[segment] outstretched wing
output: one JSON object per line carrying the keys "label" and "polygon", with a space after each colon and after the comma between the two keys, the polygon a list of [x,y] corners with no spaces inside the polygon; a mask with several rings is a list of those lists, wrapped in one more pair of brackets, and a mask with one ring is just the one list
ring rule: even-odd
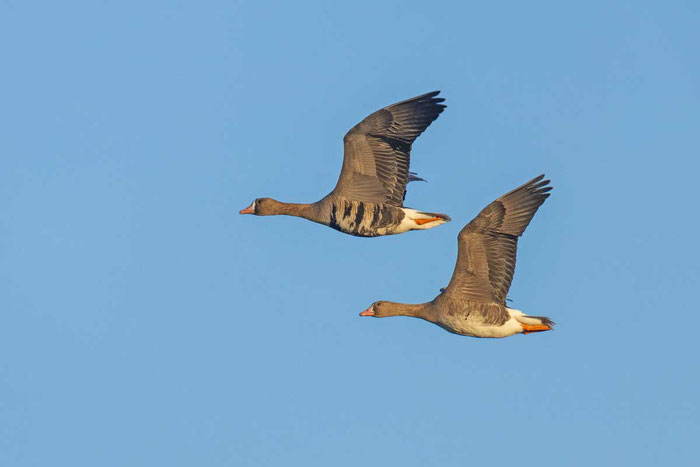
{"label": "outstretched wing", "polygon": [[477,217],[464,227],[458,236],[458,256],[453,276],[445,292],[455,298],[484,302],[491,302],[505,305],[506,296],[511,284],[515,268],[518,237],[522,235],[539,207],[547,198],[552,187],[548,186],[549,180],[542,180],[545,175],[540,175],[527,183],[502,196],[482,210]]}
{"label": "outstretched wing", "polygon": [[344,160],[340,176],[333,193],[357,201],[391,204],[402,207],[407,182],[411,180],[409,172],[411,146],[417,137],[436,119],[446,106],[440,103],[445,99],[435,97],[440,91],[435,91],[387,107],[371,114],[350,130],[344,137]]}

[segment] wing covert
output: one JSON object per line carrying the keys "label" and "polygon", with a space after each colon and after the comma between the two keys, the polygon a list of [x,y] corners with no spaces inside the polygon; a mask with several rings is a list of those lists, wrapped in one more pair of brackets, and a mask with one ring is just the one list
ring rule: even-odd
{"label": "wing covert", "polygon": [[447,107],[441,103],[444,99],[436,97],[440,91],[434,91],[384,108],[371,114],[350,130],[344,137],[344,160],[340,176],[333,193],[359,201],[385,203],[402,206],[405,195],[406,185],[411,179],[409,172],[411,147],[414,141],[439,115]]}
{"label": "wing covert", "polygon": [[516,261],[518,237],[522,235],[538,209],[550,194],[549,180],[542,180],[545,175],[541,175],[495,200],[480,212],[478,216],[466,225],[458,235],[458,255],[453,276],[445,292],[457,298],[482,302],[493,302],[505,305],[506,296],[512,282]]}

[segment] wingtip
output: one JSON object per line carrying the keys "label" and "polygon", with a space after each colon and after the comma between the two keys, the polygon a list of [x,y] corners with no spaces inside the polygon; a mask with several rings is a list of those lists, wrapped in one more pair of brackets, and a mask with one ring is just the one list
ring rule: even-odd
{"label": "wingtip", "polygon": [[440,103],[445,102],[445,98],[441,97],[437,97],[441,92],[440,90],[436,90],[425,94],[418,97],[419,100],[429,100],[431,104],[436,105],[440,107],[446,107],[446,105]]}
{"label": "wingtip", "polygon": [[553,186],[548,186],[551,181],[552,180],[548,179],[542,180],[545,176],[543,173],[530,181],[526,183],[528,190],[537,191],[542,194],[547,192],[553,189]]}
{"label": "wingtip", "polygon": [[532,186],[532,189],[537,192],[541,194],[546,193],[552,190],[554,186],[549,186],[550,180],[545,180],[543,181],[538,183]]}

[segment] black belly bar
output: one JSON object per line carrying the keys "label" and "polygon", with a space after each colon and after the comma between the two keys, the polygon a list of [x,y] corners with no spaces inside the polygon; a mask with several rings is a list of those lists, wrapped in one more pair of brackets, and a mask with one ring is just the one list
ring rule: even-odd
{"label": "black belly bar", "polygon": [[332,228],[355,236],[370,237],[380,236],[379,229],[389,229],[382,234],[391,234],[391,228],[399,225],[403,217],[403,212],[400,207],[382,205],[377,203],[367,203],[356,201],[344,200],[340,200],[332,203],[330,217],[328,225]]}

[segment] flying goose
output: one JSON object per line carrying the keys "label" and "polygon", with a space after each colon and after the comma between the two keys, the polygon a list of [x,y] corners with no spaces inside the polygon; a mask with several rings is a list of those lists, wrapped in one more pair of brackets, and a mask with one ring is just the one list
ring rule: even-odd
{"label": "flying goose", "polygon": [[258,198],[248,207],[240,211],[240,214],[269,215],[287,215],[305,218],[354,236],[371,237],[404,233],[410,230],[428,229],[450,221],[450,217],[444,214],[414,210],[403,206],[407,182],[422,180],[409,170],[412,143],[439,115],[445,108],[444,99],[436,97],[440,91],[434,91],[384,108],[371,114],[350,130],[344,137],[344,160],[337,184],[333,191],[321,200],[310,204],[285,203],[269,198]]}
{"label": "flying goose", "polygon": [[359,315],[376,317],[405,316],[418,317],[436,324],[452,333],[475,337],[505,337],[520,333],[527,333],[551,330],[555,323],[547,317],[525,315],[522,311],[506,307],[506,296],[511,284],[515,268],[518,237],[522,235],[538,208],[550,194],[549,180],[542,180],[545,175],[541,175],[497,199],[480,212],[478,216],[465,226],[458,235],[458,256],[451,281],[443,292],[430,302],[419,304],[405,304],[386,301],[375,302]]}

